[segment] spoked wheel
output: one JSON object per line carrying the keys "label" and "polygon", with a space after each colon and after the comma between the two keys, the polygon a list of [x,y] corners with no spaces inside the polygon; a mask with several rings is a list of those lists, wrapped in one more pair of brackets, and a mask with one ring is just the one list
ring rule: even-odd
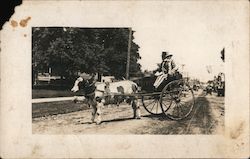
{"label": "spoked wheel", "polygon": [[188,83],[183,80],[175,80],[166,85],[162,91],[160,99],[161,108],[163,113],[164,114],[169,118],[173,120],[180,120],[185,118],[192,112],[194,105],[195,101],[193,92],[191,88],[188,84]]}
{"label": "spoked wheel", "polygon": [[141,101],[142,99],[142,104],[148,113],[149,112],[150,114],[157,115],[162,114],[162,111],[160,103],[160,94],[161,96],[160,92],[157,94],[156,94],[149,96],[142,96]]}

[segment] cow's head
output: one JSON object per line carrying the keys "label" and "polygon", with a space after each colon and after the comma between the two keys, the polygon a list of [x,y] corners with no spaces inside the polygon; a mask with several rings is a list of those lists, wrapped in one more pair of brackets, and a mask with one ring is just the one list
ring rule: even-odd
{"label": "cow's head", "polygon": [[79,83],[83,83],[85,86],[85,83],[87,83],[93,79],[94,78],[94,74],[92,74],[82,73],[78,75],[81,77],[78,77],[74,84],[73,88],[71,90],[72,92],[76,92],[79,91]]}

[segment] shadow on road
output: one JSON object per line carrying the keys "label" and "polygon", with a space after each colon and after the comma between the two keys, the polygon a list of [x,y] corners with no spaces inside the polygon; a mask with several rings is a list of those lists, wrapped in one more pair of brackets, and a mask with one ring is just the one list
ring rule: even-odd
{"label": "shadow on road", "polygon": [[[108,120],[103,120],[102,123],[116,122],[123,121],[132,120],[136,120],[135,118],[130,117],[128,118],[120,118]],[[140,119],[137,119],[137,121],[138,120]]]}
{"label": "shadow on road", "polygon": [[[102,123],[117,122],[121,121],[134,120],[144,120],[142,119],[136,119],[132,117],[127,117],[129,118],[119,118],[107,120],[103,120]],[[149,118],[155,120],[162,120],[160,121],[165,120],[169,120],[171,119],[167,119],[163,117],[160,115],[146,114],[148,115],[143,115],[140,117],[145,118]]]}
{"label": "shadow on road", "polygon": [[[129,118],[119,118],[107,120],[103,120],[102,123],[103,123],[118,122],[130,120],[143,120],[141,119],[136,119],[132,117],[127,117]],[[147,117],[152,119],[159,120],[161,118],[163,119],[161,120],[165,120],[163,118],[157,115],[144,115],[141,117]],[[80,123],[83,124],[91,124],[91,122],[82,122],[84,123]]]}
{"label": "shadow on road", "polygon": [[[186,118],[180,121],[174,121],[167,118],[164,118],[160,116],[155,116],[149,115],[146,117],[153,118],[157,118],[155,119],[162,121],[157,123],[152,123],[152,124],[141,129],[141,131],[142,131],[149,132],[149,129],[153,129],[151,131],[152,134],[212,134],[214,129],[217,125],[217,121],[213,119],[213,117],[211,111],[211,106],[208,100],[203,96],[201,96],[196,98],[196,103],[193,110],[190,115]],[[159,125],[155,128],[155,124]]]}
{"label": "shadow on road", "polygon": [[[102,120],[102,123],[109,123],[118,122],[132,120],[144,120],[142,119],[136,119],[132,117],[127,117],[123,118],[118,118],[107,120]],[[156,115],[148,114],[147,115],[143,115],[140,117],[145,118],[149,118],[155,120],[162,120],[160,121],[164,120],[168,120],[160,115]],[[79,124],[92,124],[92,122],[82,122]],[[77,118],[74,119],[81,119],[81,117]]]}

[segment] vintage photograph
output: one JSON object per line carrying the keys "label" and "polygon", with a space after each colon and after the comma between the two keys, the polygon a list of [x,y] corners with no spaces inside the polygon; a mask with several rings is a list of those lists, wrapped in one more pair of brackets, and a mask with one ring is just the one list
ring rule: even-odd
{"label": "vintage photograph", "polygon": [[1,57],[1,71],[0,142],[0,158],[249,158],[249,82],[249,1],[238,1],[174,1],[170,0],[158,1],[136,1],[84,0],[80,1],[56,0],[44,1],[24,0],[22,4],[16,7],[8,22],[4,24],[0,33]]}
{"label": "vintage photograph", "polygon": [[[157,45],[147,46],[139,40],[145,38],[145,34],[151,34],[142,30],[130,27],[124,28],[91,28],[69,27],[32,27],[32,134],[39,134],[156,134],[160,135],[179,134],[202,134],[211,135],[224,133],[224,116],[225,80],[224,65],[226,48],[217,44],[209,52],[210,56],[199,53],[188,54],[186,50],[180,51],[172,45],[168,47],[168,41],[154,52],[149,51],[149,47],[153,50]],[[144,40],[154,43],[155,37]],[[163,36],[159,41],[167,38],[162,31]],[[160,34],[155,31],[155,35]],[[198,58],[196,54],[201,54]]]}

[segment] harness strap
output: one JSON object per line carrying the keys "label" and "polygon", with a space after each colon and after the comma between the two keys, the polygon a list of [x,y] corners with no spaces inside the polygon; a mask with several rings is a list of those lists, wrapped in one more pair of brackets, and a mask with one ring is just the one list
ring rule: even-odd
{"label": "harness strap", "polygon": [[105,92],[105,91],[97,89],[95,90],[103,93]]}
{"label": "harness strap", "polygon": [[91,92],[93,93],[86,94],[83,96],[91,96],[95,94],[95,92]]}

